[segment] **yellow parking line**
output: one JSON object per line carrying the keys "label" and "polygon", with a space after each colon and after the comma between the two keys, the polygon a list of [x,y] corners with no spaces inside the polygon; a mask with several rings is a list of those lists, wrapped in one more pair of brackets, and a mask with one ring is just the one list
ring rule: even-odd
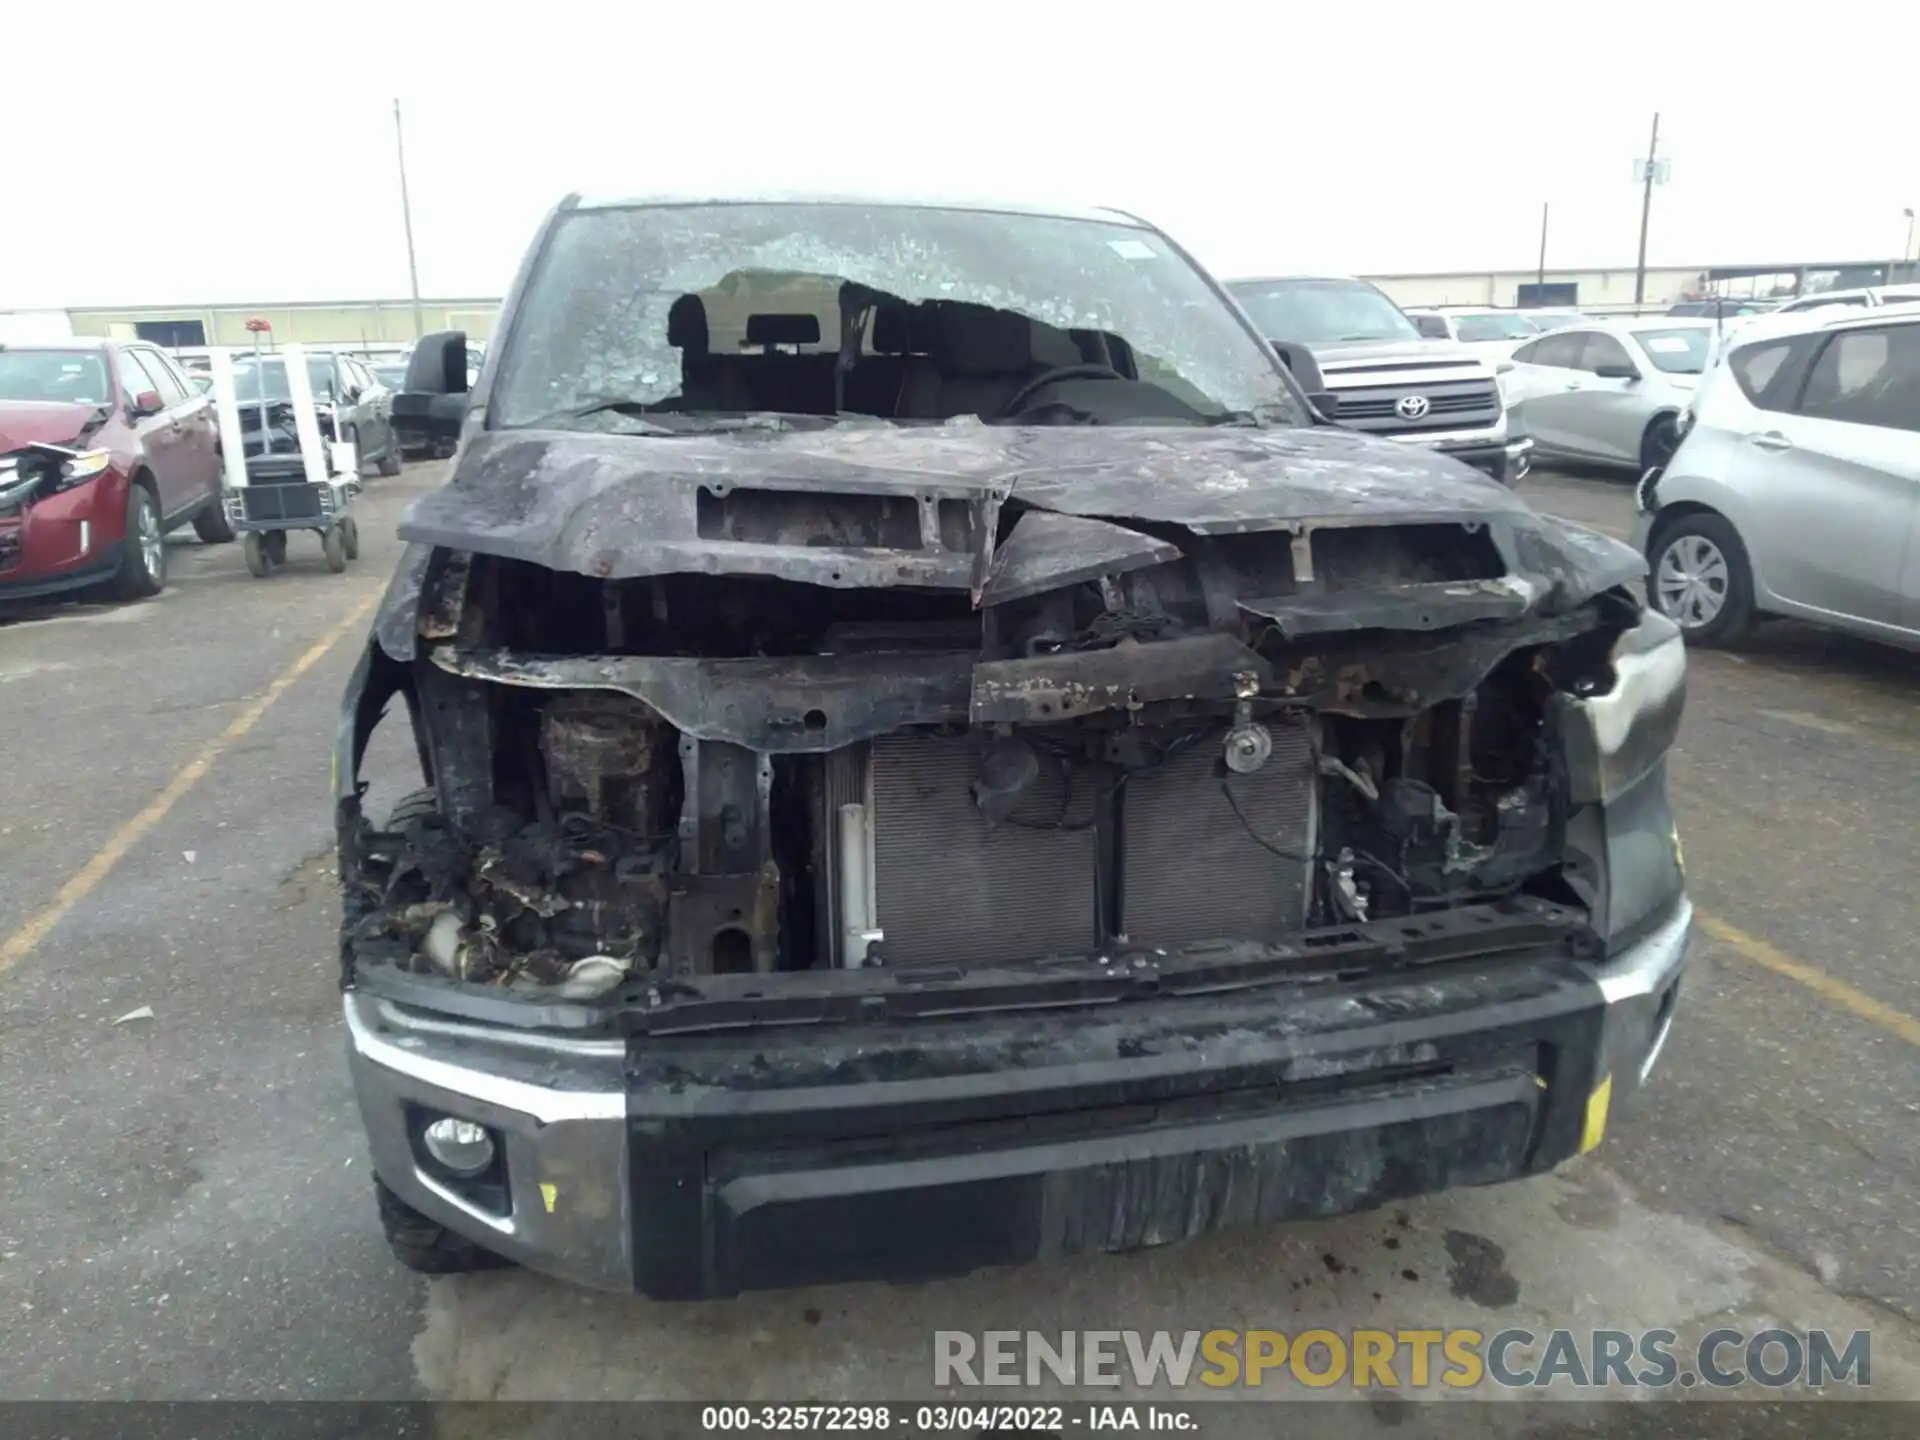
{"label": "yellow parking line", "polygon": [[224,730],[194,757],[145,808],[125,823],[85,864],[64,882],[50,903],[0,945],[0,973],[4,973],[32,952],[70,910],[92,892],[143,835],[150,831],[209,770],[227,748],[250,731],[284,692],[328,653],[350,630],[363,621],[380,597],[378,591],[362,600],[350,613],[273,680],[266,690],[238,713]]}
{"label": "yellow parking line", "polygon": [[1920,1047],[1920,1020],[1888,1005],[1832,975],[1792,957],[1766,941],[1749,934],[1718,916],[1696,911],[1696,919],[1703,931],[1733,948],[1746,959],[1762,967],[1800,983],[1852,1013],[1914,1045]]}

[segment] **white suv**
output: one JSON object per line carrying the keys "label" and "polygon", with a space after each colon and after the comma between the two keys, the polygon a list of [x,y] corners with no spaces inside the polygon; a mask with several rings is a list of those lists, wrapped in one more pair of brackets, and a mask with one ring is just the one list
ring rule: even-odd
{"label": "white suv", "polygon": [[1540,328],[1524,311],[1491,307],[1437,307],[1407,310],[1407,314],[1424,338],[1450,340],[1481,354],[1490,364],[1507,357],[1516,346],[1540,333]]}
{"label": "white suv", "polygon": [[1680,447],[1665,468],[1649,470],[1639,485],[1636,542],[1649,559],[1649,598],[1694,644],[1729,644],[1765,615],[1791,616],[1920,650],[1920,311],[1920,307],[1896,306],[1838,319],[1810,317],[1798,332],[1733,337],[1725,359],[1698,390]]}

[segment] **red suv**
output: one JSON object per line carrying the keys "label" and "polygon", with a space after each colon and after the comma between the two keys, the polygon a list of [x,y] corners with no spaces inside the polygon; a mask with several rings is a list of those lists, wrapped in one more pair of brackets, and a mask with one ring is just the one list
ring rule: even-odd
{"label": "red suv", "polygon": [[226,542],[235,537],[220,505],[222,466],[212,397],[200,394],[168,356],[140,342],[76,341],[0,346],[0,601],[53,594],[103,584],[127,600],[152,596],[165,586],[164,532],[190,520],[203,542]]}

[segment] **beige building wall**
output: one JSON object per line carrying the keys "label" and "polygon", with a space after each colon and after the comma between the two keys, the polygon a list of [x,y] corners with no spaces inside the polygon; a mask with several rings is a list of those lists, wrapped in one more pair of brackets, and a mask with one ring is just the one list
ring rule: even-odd
{"label": "beige building wall", "polygon": [[[1403,307],[1438,305],[1487,305],[1509,307],[1517,304],[1518,288],[1539,278],[1535,270],[1476,273],[1366,276]],[[1547,283],[1577,283],[1580,306],[1631,306],[1634,302],[1635,270],[1627,269],[1599,271],[1545,271]],[[1702,278],[1699,269],[1648,268],[1644,304],[1663,305],[1698,287]]]}
{"label": "beige building wall", "polygon": [[[76,336],[131,335],[139,321],[200,321],[209,345],[246,346],[254,343],[246,322],[256,318],[269,322],[275,342],[296,341],[344,345],[409,343],[416,338],[411,302],[403,299],[329,304],[214,306],[158,306],[74,309],[68,312]],[[491,299],[422,300],[422,320],[425,331],[464,328],[472,339],[489,339],[500,302]]]}

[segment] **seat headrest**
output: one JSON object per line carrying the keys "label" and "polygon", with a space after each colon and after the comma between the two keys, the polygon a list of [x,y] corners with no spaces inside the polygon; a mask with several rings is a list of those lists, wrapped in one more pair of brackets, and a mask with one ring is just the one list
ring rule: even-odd
{"label": "seat headrest", "polygon": [[1087,360],[1075,339],[1070,334],[1038,321],[1031,323],[1030,360],[1034,366],[1051,369],[1084,364]]}
{"label": "seat headrest", "polygon": [[932,308],[931,350],[941,370],[948,375],[1000,375],[1025,373],[1032,365],[1032,324],[1026,317],[1007,311],[965,302],[935,302]]}
{"label": "seat headrest", "polygon": [[710,347],[708,323],[704,303],[698,295],[684,293],[671,304],[668,317],[667,336],[669,345],[683,350],[687,355],[705,356]]}
{"label": "seat headrest", "polygon": [[925,334],[927,327],[921,309],[902,303],[883,302],[874,309],[870,343],[873,353],[895,355],[926,351],[928,347]]}
{"label": "seat headrest", "polygon": [[763,346],[819,344],[821,337],[821,328],[818,316],[810,313],[753,313],[748,316],[745,329],[745,342],[750,345]]}

